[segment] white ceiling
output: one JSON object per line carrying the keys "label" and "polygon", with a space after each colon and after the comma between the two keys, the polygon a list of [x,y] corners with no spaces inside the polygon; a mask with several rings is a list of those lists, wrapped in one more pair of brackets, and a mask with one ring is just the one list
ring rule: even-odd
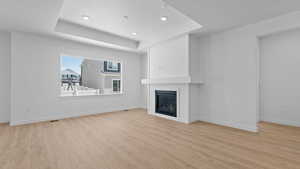
{"label": "white ceiling", "polygon": [[0,29],[4,30],[13,31],[37,32],[40,33],[49,32],[54,30],[63,2],[63,0],[0,0]]}
{"label": "white ceiling", "polygon": [[[101,43],[99,38],[95,39],[89,39],[71,35],[67,36],[55,31],[56,22],[61,18],[93,29],[100,30],[102,34],[108,32],[141,41],[140,49],[131,48],[130,51],[139,51],[143,47],[190,31],[196,29],[199,34],[227,29],[234,27],[252,23],[284,14],[300,10],[300,0],[164,0],[169,4],[166,8],[162,8],[164,4],[159,0],[0,0],[0,30],[33,32],[50,34],[75,40],[85,43],[87,42],[93,44],[114,47],[119,43],[113,44]],[[92,18],[87,21],[81,20],[81,15],[88,15]],[[160,17],[166,15],[170,19],[166,22],[161,22]],[[119,39],[121,37],[115,37],[109,33],[113,40]],[[123,18],[126,14],[130,18],[127,20]],[[132,32],[136,32],[137,36],[130,35]],[[204,28],[198,29],[201,24]],[[71,32],[66,29],[65,32]],[[95,31],[86,31],[90,33]]]}
{"label": "white ceiling", "polygon": [[[201,27],[200,25],[176,10],[170,6],[164,8],[162,0],[75,0],[65,0],[61,14],[61,19],[69,21],[89,27],[112,33],[137,40],[141,41],[141,46],[147,46],[172,37],[198,29]],[[164,22],[160,20],[160,16],[168,16],[168,21]],[[82,15],[87,15],[91,18],[87,21],[81,18]],[[137,33],[137,36],[132,35],[133,31]],[[128,20],[123,17],[128,15]]]}
{"label": "white ceiling", "polygon": [[203,25],[203,29],[200,30],[200,32],[208,32],[219,31],[230,28],[248,24],[255,23],[262,20],[267,19],[291,12],[300,10],[300,0],[164,0],[168,3],[191,18]]}

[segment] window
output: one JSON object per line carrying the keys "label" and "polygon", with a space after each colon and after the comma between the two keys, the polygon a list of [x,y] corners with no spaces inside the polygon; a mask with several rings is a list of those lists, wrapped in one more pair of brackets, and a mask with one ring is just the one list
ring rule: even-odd
{"label": "window", "polygon": [[104,72],[120,72],[121,65],[120,64],[120,63],[112,61],[105,61],[104,64]]}
{"label": "window", "polygon": [[107,95],[111,94],[122,93],[121,85],[122,81],[121,63],[119,61],[101,60],[87,58],[83,57],[65,56],[61,56],[61,96],[76,96],[99,95]]}
{"label": "window", "polygon": [[117,79],[114,79],[112,80],[113,92],[120,92],[121,84],[121,80]]}

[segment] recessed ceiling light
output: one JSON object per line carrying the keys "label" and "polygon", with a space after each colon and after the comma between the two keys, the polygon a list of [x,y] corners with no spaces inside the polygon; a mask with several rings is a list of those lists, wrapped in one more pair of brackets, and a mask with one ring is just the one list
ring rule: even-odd
{"label": "recessed ceiling light", "polygon": [[132,35],[136,36],[138,34],[135,32],[133,32]]}
{"label": "recessed ceiling light", "polygon": [[167,21],[168,19],[168,17],[167,16],[163,16],[159,19],[161,19],[161,21]]}
{"label": "recessed ceiling light", "polygon": [[83,15],[80,17],[84,20],[89,20],[90,18],[90,17],[86,15]]}

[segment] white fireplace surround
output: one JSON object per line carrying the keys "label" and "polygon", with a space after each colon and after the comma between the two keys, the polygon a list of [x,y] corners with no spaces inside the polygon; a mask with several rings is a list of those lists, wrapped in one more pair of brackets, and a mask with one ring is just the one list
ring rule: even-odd
{"label": "white fireplace surround", "polygon": [[[154,96],[150,97],[155,99],[151,101],[154,102],[150,104],[151,108],[149,110],[151,109],[151,111],[149,111],[149,115],[150,114],[165,118],[172,120],[180,121],[181,120],[181,116],[180,105],[180,88],[174,87],[170,87],[167,85],[163,86],[159,86],[153,87],[153,91],[149,94]],[[176,101],[177,117],[173,117],[171,116],[165,115],[158,113],[155,112],[156,108],[156,98],[155,91],[158,91],[156,90],[167,91],[176,91]]]}
{"label": "white fireplace surround", "polygon": [[[166,118],[168,119],[186,123],[189,123],[188,101],[188,86],[184,84],[155,84],[149,86],[149,96],[148,113],[156,116]],[[155,96],[155,91],[158,90],[177,91],[177,117],[173,117],[165,115],[160,114],[155,112],[156,100],[155,102],[156,97]]]}
{"label": "white fireplace surround", "polygon": [[[193,111],[194,109],[190,106],[195,106],[190,103],[191,96],[192,96],[190,93],[195,91],[191,89],[196,85],[194,85],[190,82],[185,81],[184,83],[183,81],[179,82],[178,80],[174,81],[166,81],[170,79],[161,79],[161,81],[153,80],[155,81],[147,80],[142,80],[147,82],[149,83],[145,83],[148,87],[148,102],[147,107],[149,115],[153,115],[171,120],[174,120],[180,122],[186,123],[190,123],[198,120],[195,116]],[[155,112],[156,101],[155,92],[156,90],[171,91],[176,91],[177,95],[177,117],[173,117],[165,115],[160,114]]]}

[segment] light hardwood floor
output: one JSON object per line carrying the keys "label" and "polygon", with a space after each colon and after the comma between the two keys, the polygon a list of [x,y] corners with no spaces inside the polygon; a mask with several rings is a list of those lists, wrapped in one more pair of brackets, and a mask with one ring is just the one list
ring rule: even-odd
{"label": "light hardwood floor", "polygon": [[206,123],[199,122],[187,125],[147,115],[145,111],[136,109],[125,112],[118,112],[63,120],[53,123],[48,122],[12,127],[5,125],[0,125],[0,169],[7,169],[198,169],[300,169],[300,128],[283,126],[266,123],[260,123],[260,133],[252,133]]}

